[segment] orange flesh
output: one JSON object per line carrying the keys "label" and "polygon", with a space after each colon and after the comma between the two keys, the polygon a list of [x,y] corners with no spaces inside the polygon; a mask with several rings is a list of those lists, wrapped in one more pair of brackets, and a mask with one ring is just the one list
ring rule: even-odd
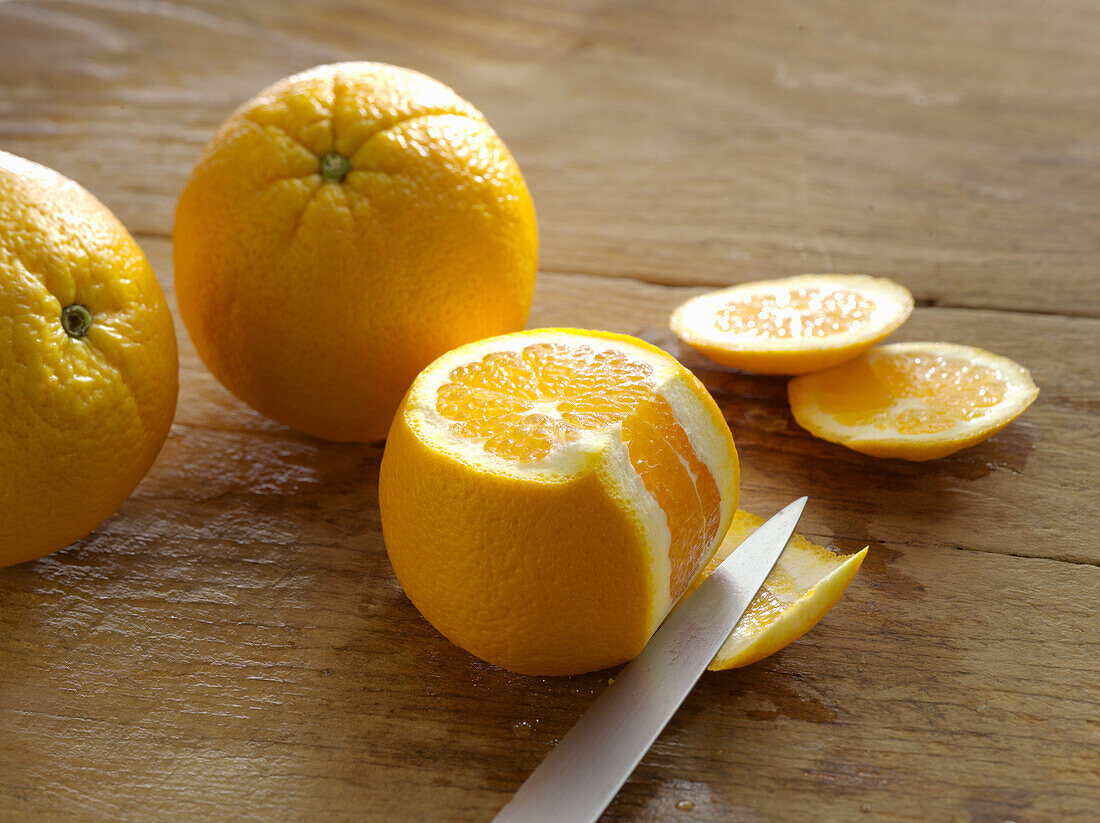
{"label": "orange flesh", "polygon": [[516,462],[538,462],[559,447],[590,433],[613,429],[621,435],[633,468],[665,514],[671,534],[669,553],[671,566],[670,595],[675,601],[686,588],[716,536],[720,520],[720,493],[714,477],[695,452],[668,402],[657,394],[650,366],[615,351],[596,351],[586,345],[536,343],[518,352],[497,352],[454,369],[437,394],[436,411],[449,421],[454,434],[480,442],[487,453]]}
{"label": "orange flesh", "polygon": [[876,307],[874,301],[849,290],[826,290],[810,287],[794,289],[780,294],[748,294],[729,302],[717,311],[715,317],[715,327],[724,333],[747,334],[768,338],[819,338],[854,329],[869,322]]}
{"label": "orange flesh", "polygon": [[862,359],[838,368],[834,382],[838,390],[821,392],[818,402],[820,410],[846,425],[863,425],[910,434],[934,433],[948,429],[960,422],[982,416],[987,409],[1003,402],[1008,390],[1008,384],[995,369],[933,355],[900,354],[877,358],[870,363]]}

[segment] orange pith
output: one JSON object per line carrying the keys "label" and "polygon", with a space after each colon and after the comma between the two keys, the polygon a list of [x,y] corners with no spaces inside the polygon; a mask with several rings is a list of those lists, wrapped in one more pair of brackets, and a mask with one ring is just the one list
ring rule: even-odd
{"label": "orange pith", "polygon": [[671,535],[669,555],[671,566],[670,595],[674,601],[685,589],[698,568],[702,552],[713,544],[720,522],[721,495],[711,470],[700,459],[667,400],[658,394],[651,367],[616,351],[596,351],[588,346],[537,342],[518,351],[495,352],[454,369],[436,396],[436,411],[448,421],[453,434],[479,442],[486,452],[508,460],[531,463],[544,459],[561,447],[594,432],[617,430],[627,449],[629,461],[646,488],[664,512]]}
{"label": "orange pith", "polygon": [[845,392],[823,392],[818,403],[821,410],[845,425],[868,425],[909,434],[933,433],[947,430],[962,420],[970,420],[982,416],[985,410],[1002,402],[1009,386],[997,370],[978,364],[952,360],[941,355],[907,353],[878,358],[870,362],[856,361],[845,368]]}
{"label": "orange pith", "polygon": [[780,293],[750,293],[732,300],[715,313],[715,327],[722,332],[742,334],[749,333],[766,338],[818,338],[857,328],[869,322],[876,306],[873,300],[852,291],[803,287]]}

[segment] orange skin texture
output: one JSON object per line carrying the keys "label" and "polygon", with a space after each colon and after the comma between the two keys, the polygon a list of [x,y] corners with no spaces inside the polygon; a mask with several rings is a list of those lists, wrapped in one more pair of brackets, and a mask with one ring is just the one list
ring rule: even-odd
{"label": "orange skin texture", "polygon": [[[178,389],[178,359],[172,318],[155,275],[137,244],[107,208],[79,185],[44,167],[0,151],[0,478],[0,567],[28,561],[64,547],[88,534],[120,507],[150,468],[168,433],[174,413]],[[63,307],[81,303],[91,311],[92,323],[84,337],[71,338],[60,323]]]}
{"label": "orange skin texture", "polygon": [[[174,235],[175,283],[181,315],[204,363],[229,390],[265,415],[312,435],[339,442],[384,439],[400,400],[418,372],[441,354],[463,343],[523,328],[530,307],[537,266],[537,231],[534,207],[516,161],[479,112],[447,87],[416,72],[372,62],[322,66],[278,82],[239,108],[220,127],[197,164],[178,202]],[[321,159],[333,151],[347,159],[350,169],[342,181],[325,180],[320,171]]]}
{"label": "orange skin texture", "polygon": [[[472,484],[467,469],[430,451],[398,414],[386,446],[380,475],[380,508],[391,516],[382,521],[389,558],[406,594],[421,613],[452,642],[484,660],[523,674],[560,675],[605,668],[636,656],[646,644],[648,614],[640,612],[649,573],[641,561],[642,534],[611,499],[592,471],[566,484],[522,488],[485,472]],[[524,550],[516,551],[517,533],[499,524],[517,524]]]}

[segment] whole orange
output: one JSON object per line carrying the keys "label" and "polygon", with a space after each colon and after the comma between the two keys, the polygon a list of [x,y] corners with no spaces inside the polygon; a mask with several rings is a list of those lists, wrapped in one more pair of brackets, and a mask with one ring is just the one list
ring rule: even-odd
{"label": "whole orange", "polygon": [[537,269],[537,230],[533,205],[517,163],[480,113],[446,86],[414,71],[372,62],[323,65],[277,82],[240,107],[220,127],[193,171],[177,205],[174,244],[176,289],[181,313],[203,362],[230,391],[267,416],[315,436],[344,441],[383,439],[402,397],[418,372],[439,355],[461,344],[524,327]]}
{"label": "whole orange", "polygon": [[177,397],[178,363],[172,318],[153,272],[132,237],[106,207],[79,185],[39,165],[0,151],[0,567],[43,556],[86,535],[118,509],[150,468],[169,430]]}

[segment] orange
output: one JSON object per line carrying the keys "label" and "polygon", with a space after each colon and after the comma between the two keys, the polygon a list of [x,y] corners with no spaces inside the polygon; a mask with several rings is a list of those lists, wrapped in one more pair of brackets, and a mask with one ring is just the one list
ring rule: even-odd
{"label": "orange", "polygon": [[462,343],[523,328],[530,307],[537,265],[537,231],[533,205],[517,164],[481,114],[446,86],[414,71],[376,63],[344,63],[319,67],[279,81],[240,107],[223,123],[198,162],[178,202],[174,235],[175,283],[181,315],[204,363],[231,392],[264,414],[307,433],[334,441],[383,439],[402,396],[418,372],[438,356]]}
{"label": "orange", "polygon": [[[794,534],[758,593],[728,639],[709,666],[712,671],[747,666],[779,651],[812,629],[837,602],[853,579],[867,553],[867,548],[848,556],[842,556],[813,543],[800,534]],[[764,518],[738,510],[721,544],[688,593],[693,590],[753,532],[764,523]]]}
{"label": "orange", "polygon": [[169,431],[177,396],[177,357],[173,322],[157,280],[137,244],[110,211],[81,186],[39,165],[0,151],[0,479],[0,567],[40,557],[85,536],[120,507],[149,469]]}
{"label": "orange", "polygon": [[1039,392],[1027,370],[1010,359],[977,348],[943,343],[904,343],[878,347],[840,367],[792,379],[787,390],[795,421],[814,435],[873,456],[902,458],[917,461],[940,458],[984,440],[1016,419],[1036,398]]}
{"label": "orange", "polygon": [[681,305],[671,316],[670,327],[682,340],[722,365],[764,374],[798,374],[824,369],[854,358],[896,330],[911,313],[914,303],[909,291],[890,280],[862,275],[809,274],[784,279],[751,282],[698,296]]}
{"label": "orange", "polygon": [[736,452],[728,427],[712,398],[688,370],[662,351],[630,336],[566,329],[543,329],[488,339],[459,348],[434,362],[418,376],[393,423],[382,461],[379,494],[384,540],[395,572],[408,597],[434,627],[460,647],[492,663],[526,674],[572,674],[609,666],[634,658],[716,549],[736,508],[739,475]]}

